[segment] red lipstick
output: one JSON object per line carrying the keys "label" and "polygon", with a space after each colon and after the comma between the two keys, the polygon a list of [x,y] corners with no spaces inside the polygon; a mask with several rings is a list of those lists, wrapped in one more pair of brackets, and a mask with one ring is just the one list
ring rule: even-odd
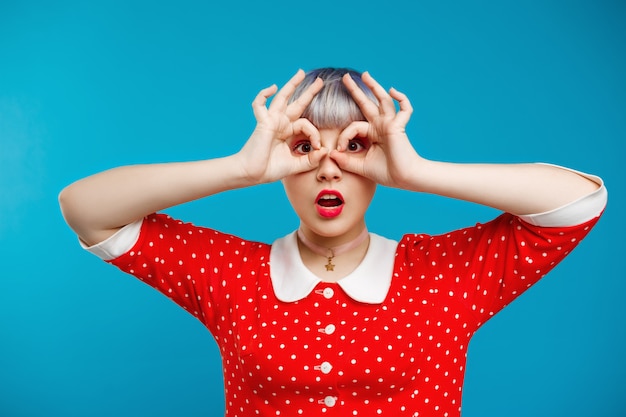
{"label": "red lipstick", "polygon": [[336,190],[330,190],[326,189],[321,191],[317,196],[315,205],[318,212],[320,216],[328,218],[333,218],[339,216],[343,210],[344,202],[342,194]]}

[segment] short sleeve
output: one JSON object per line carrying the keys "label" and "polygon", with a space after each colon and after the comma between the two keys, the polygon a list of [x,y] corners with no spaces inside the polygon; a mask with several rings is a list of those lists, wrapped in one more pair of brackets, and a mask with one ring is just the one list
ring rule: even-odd
{"label": "short sleeve", "polygon": [[514,300],[543,277],[570,253],[596,224],[598,217],[580,225],[565,227],[541,227],[528,224],[516,216],[506,213],[489,222],[439,236],[417,235],[406,235],[403,240],[414,268],[413,275],[428,279],[436,291],[471,313],[479,326]]}
{"label": "short sleeve", "polygon": [[251,251],[259,246],[234,236],[180,221],[163,214],[153,214],[143,220],[138,238],[132,248],[118,257],[107,261],[123,271],[132,275],[161,292],[201,321],[211,330],[214,326],[216,316],[224,299],[229,297],[225,292],[227,280],[234,279],[241,263],[247,260]]}
{"label": "short sleeve", "polygon": [[103,260],[108,261],[117,258],[131,249],[138,240],[143,222],[144,219],[140,219],[123,227],[107,239],[91,246],[87,246],[81,239],[79,242],[82,248]]}
{"label": "short sleeve", "polygon": [[562,167],[556,165],[556,167],[576,173],[600,185],[595,191],[583,196],[578,199],[563,206],[546,212],[518,216],[523,220],[528,223],[533,225],[547,227],[553,227],[577,225],[588,221],[599,216],[605,208],[608,198],[608,193],[603,181],[600,177],[588,174]]}
{"label": "short sleeve", "polygon": [[606,189],[599,178],[593,177],[600,186],[597,190],[582,198],[550,212],[518,217],[508,213],[504,213],[488,223],[476,225],[439,236],[421,235],[406,235],[401,245],[406,248],[407,263],[413,267],[412,275],[428,281],[433,291],[443,294],[456,304],[470,311],[479,326],[502,309],[543,277],[569,254],[591,230],[603,212],[607,199]]}

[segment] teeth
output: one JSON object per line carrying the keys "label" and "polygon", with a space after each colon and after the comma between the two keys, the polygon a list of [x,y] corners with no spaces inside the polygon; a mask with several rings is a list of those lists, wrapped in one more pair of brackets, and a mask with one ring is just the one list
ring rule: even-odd
{"label": "teeth", "polygon": [[321,199],[328,200],[333,199],[337,199],[337,196],[333,195],[325,195],[321,196]]}

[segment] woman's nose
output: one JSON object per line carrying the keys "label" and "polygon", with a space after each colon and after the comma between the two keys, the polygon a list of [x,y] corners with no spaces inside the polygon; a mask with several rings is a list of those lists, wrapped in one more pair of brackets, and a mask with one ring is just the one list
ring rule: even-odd
{"label": "woman's nose", "polygon": [[321,160],[317,169],[317,177],[319,181],[323,181],[340,180],[342,176],[342,171],[334,159],[332,159],[329,155],[325,155]]}

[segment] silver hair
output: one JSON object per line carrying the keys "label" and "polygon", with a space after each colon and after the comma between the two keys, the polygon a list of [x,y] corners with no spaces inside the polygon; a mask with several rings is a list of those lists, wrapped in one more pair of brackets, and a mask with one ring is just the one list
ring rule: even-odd
{"label": "silver hair", "polygon": [[297,87],[289,102],[296,100],[318,77],[324,81],[324,85],[303,113],[302,117],[307,119],[319,129],[336,128],[343,129],[352,122],[366,120],[362,112],[343,83],[342,78],[347,72],[367,97],[378,105],[378,101],[370,89],[361,81],[361,73],[348,68],[322,68],[308,71],[305,78]]}

